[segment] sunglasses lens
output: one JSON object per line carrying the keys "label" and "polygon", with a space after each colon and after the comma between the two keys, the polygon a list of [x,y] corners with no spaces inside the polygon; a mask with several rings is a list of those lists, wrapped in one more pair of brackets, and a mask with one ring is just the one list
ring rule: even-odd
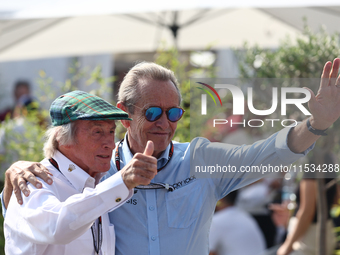
{"label": "sunglasses lens", "polygon": [[171,108],[168,112],[168,119],[173,122],[175,122],[179,120],[182,116],[184,112],[183,111],[181,108]]}
{"label": "sunglasses lens", "polygon": [[153,122],[151,121],[156,121],[162,114],[162,109],[158,107],[151,107],[147,109],[145,113],[145,116],[147,120]]}

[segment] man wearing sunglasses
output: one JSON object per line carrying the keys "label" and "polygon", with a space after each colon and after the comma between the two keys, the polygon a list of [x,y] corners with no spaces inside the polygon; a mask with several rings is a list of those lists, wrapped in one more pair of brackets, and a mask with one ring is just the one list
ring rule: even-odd
{"label": "man wearing sunglasses", "polygon": [[[143,152],[148,140],[154,141],[154,155],[157,159],[158,173],[148,186],[136,186],[134,195],[131,200],[110,214],[110,221],[115,225],[116,235],[116,254],[148,254],[152,255],[167,254],[184,254],[188,255],[209,254],[208,234],[213,213],[217,201],[232,191],[254,182],[256,179],[249,178],[249,174],[244,172],[229,172],[216,174],[213,178],[196,178],[191,171],[195,164],[204,165],[231,165],[239,169],[243,166],[257,166],[261,164],[280,165],[291,164],[310,150],[313,144],[340,115],[340,89],[338,85],[337,73],[340,65],[340,59],[335,59],[333,63],[327,62],[324,68],[319,92],[316,98],[313,93],[309,104],[312,115],[308,123],[305,121],[294,128],[288,128],[250,146],[237,146],[210,142],[203,138],[196,138],[190,143],[178,143],[172,140],[178,121],[184,112],[180,107],[181,97],[174,74],[169,70],[153,63],[141,63],[132,68],[125,77],[120,88],[117,106],[128,113],[132,121],[123,120],[122,124],[128,129],[125,138],[117,144],[108,177],[116,173],[132,160],[134,154]],[[11,184],[19,191],[15,193],[18,199],[21,197],[20,189],[25,193],[24,177],[34,184],[40,184],[22,164],[16,163],[6,173],[7,187],[4,191],[4,201],[12,189]],[[41,177],[45,182],[49,179],[42,167],[37,164],[31,164],[32,172]]]}

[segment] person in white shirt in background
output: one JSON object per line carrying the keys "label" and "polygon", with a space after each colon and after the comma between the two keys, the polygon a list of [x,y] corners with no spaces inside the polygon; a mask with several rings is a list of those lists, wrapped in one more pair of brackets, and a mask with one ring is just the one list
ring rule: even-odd
{"label": "person in white shirt in background", "polygon": [[210,251],[209,255],[257,255],[262,253],[266,249],[265,240],[261,231],[255,220],[245,211],[235,206],[235,201],[237,197],[237,190],[230,193],[220,201],[224,204],[224,208],[215,213],[213,217],[209,237],[209,245]]}
{"label": "person in white shirt in background", "polygon": [[116,174],[99,184],[100,180],[110,168],[112,152],[115,147],[115,120],[120,119],[129,120],[128,114],[96,96],[80,91],[73,91],[59,97],[52,103],[50,111],[53,126],[46,133],[48,139],[44,146],[45,159],[41,162],[53,175],[53,185],[44,184],[40,190],[30,184],[30,197],[23,197],[22,205],[18,204],[14,195],[10,201],[6,214],[4,225],[6,254],[37,255],[83,255],[104,254],[111,255],[115,253],[115,239],[114,226],[109,222],[108,213],[125,203],[133,194],[133,188],[139,185],[147,185],[156,174],[157,169],[156,160],[152,155],[153,151],[153,143],[149,141],[143,154],[136,154],[133,161]]}

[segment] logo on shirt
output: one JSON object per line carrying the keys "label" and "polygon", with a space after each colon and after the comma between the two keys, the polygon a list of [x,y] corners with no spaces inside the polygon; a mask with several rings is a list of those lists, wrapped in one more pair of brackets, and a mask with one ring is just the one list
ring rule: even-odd
{"label": "logo on shirt", "polygon": [[137,205],[137,201],[138,203],[137,199],[132,199],[132,198],[125,203],[127,203],[133,205]]}
{"label": "logo on shirt", "polygon": [[196,179],[197,178],[193,175],[189,177],[184,180],[178,182],[173,184],[174,185],[172,185],[174,189],[177,189],[188,184]]}
{"label": "logo on shirt", "polygon": [[70,164],[68,170],[70,172],[72,172],[76,167],[74,165]]}

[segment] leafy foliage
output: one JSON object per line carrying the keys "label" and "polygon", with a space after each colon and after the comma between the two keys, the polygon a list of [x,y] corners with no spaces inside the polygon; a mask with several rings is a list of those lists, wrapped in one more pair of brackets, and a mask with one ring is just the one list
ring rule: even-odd
{"label": "leafy foliage", "polygon": [[[307,84],[316,80],[312,78],[320,78],[323,67],[327,61],[331,61],[335,58],[340,56],[340,47],[339,34],[337,33],[330,35],[326,33],[325,29],[321,28],[319,32],[314,33],[306,24],[303,33],[294,42],[288,37],[282,41],[277,50],[262,49],[257,46],[251,47],[247,44],[244,45],[244,50],[240,51],[235,51],[239,59],[240,75],[242,79],[255,78],[278,78],[283,80],[290,79],[290,83],[282,86],[301,86],[301,84],[293,83],[294,79],[299,78],[305,82],[304,86],[311,87],[316,95],[319,83]],[[332,151],[337,153],[337,159],[339,156],[339,128],[340,124],[338,120],[327,132],[329,135],[320,139],[319,140],[316,147],[310,155],[312,157],[318,154],[325,154]],[[261,88],[264,92],[270,88],[270,83],[263,83]],[[297,117],[295,113],[290,111],[291,116]],[[303,116],[298,116],[300,120]]]}
{"label": "leafy foliage", "polygon": [[258,46],[251,47],[247,44],[244,45],[244,53],[242,57],[239,53],[240,59],[240,65],[241,77],[250,78],[318,78],[325,62],[332,60],[340,55],[339,40],[339,34],[336,33],[332,35],[327,34],[323,28],[317,33],[312,32],[308,26],[305,26],[303,34],[294,42],[288,37],[280,44],[277,50],[260,49]]}

